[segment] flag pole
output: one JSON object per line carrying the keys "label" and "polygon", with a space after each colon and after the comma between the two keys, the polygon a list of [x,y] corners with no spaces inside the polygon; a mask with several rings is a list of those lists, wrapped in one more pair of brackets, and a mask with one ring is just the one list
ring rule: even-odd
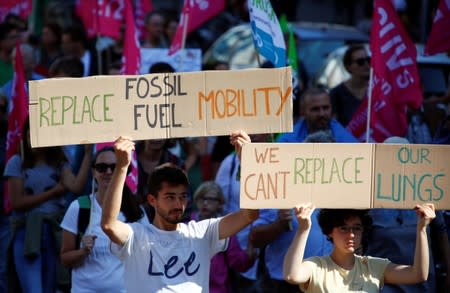
{"label": "flag pole", "polygon": [[371,112],[371,104],[372,96],[373,76],[373,69],[371,66],[370,70],[369,81],[368,92],[367,96],[368,98],[367,104],[368,102],[367,111],[367,115],[366,134],[366,143],[370,142],[369,141],[370,136],[370,132]]}
{"label": "flag pole", "polygon": [[[184,14],[183,21],[184,21],[182,35],[181,54],[180,62],[179,67],[181,69],[183,68],[185,53],[184,48],[185,50],[185,46],[187,35],[187,31],[189,20],[190,8],[190,4],[188,4],[185,15]],[[185,0],[188,1],[190,0]]]}

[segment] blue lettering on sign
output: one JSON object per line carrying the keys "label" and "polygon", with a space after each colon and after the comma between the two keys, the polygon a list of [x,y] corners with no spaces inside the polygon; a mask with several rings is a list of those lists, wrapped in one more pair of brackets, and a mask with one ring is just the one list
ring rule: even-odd
{"label": "blue lettering on sign", "polygon": [[191,252],[188,258],[181,266],[179,265],[177,266],[179,260],[179,256],[171,256],[168,260],[164,265],[164,272],[154,270],[153,257],[152,251],[150,251],[150,259],[148,271],[148,274],[152,276],[164,276],[170,279],[175,278],[183,272],[184,269],[186,275],[191,276],[197,273],[200,267],[200,263],[192,270],[192,266],[196,258],[195,252]]}

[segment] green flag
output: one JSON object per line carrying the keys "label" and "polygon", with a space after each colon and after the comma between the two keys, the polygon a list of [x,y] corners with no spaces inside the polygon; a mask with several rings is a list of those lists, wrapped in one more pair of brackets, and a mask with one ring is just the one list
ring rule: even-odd
{"label": "green flag", "polygon": [[284,35],[288,34],[289,39],[288,42],[288,62],[294,71],[297,76],[298,74],[298,60],[296,47],[294,33],[292,28],[289,24],[287,20],[286,15],[282,14],[280,17],[279,23],[280,22],[281,29]]}

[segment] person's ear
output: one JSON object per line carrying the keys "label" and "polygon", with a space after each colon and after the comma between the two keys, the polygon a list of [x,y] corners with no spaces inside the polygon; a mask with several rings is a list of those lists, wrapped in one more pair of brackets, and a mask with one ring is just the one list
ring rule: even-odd
{"label": "person's ear", "polygon": [[148,194],[147,196],[147,200],[150,205],[154,207],[155,207],[156,201],[156,196],[155,198],[152,194]]}

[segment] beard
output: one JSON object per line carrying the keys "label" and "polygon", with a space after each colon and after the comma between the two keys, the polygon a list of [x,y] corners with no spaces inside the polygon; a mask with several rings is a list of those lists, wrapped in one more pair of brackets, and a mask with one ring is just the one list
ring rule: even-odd
{"label": "beard", "polygon": [[177,224],[181,222],[182,222],[184,211],[181,209],[175,209],[171,210],[166,213],[159,210],[159,209],[155,211],[158,215],[160,217],[170,224]]}
{"label": "beard", "polygon": [[322,130],[326,130],[330,129],[330,119],[325,117],[320,117],[317,122],[312,123],[311,128],[310,126],[310,131],[314,132]]}

